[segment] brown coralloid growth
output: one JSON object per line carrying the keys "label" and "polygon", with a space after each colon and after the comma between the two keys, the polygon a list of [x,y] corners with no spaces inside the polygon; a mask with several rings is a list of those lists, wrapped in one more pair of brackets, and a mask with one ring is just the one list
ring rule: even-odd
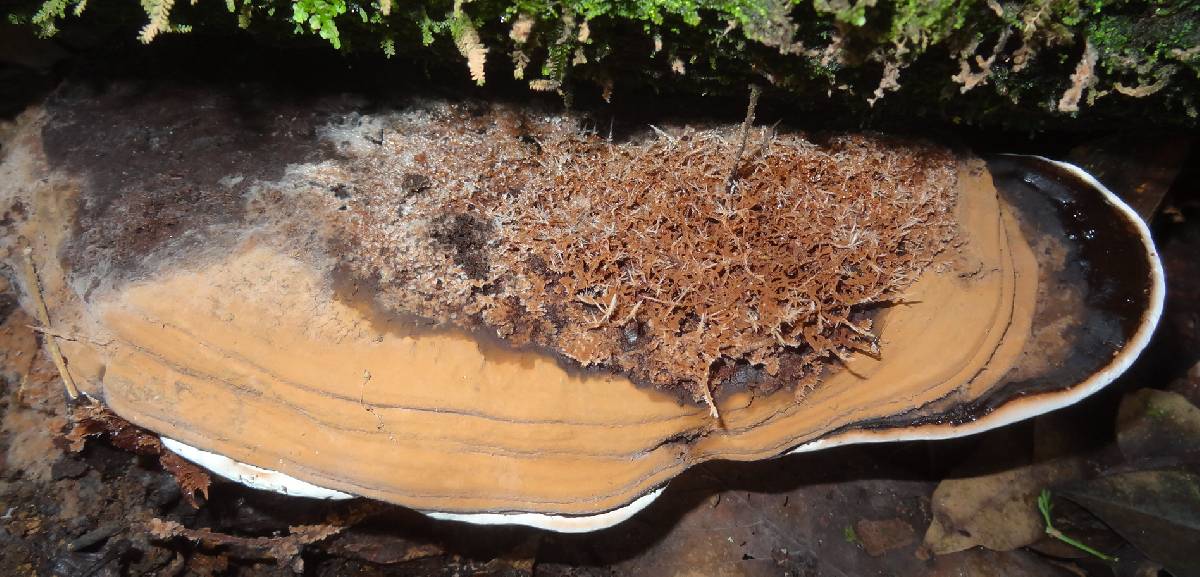
{"label": "brown coralloid growth", "polygon": [[765,377],[756,387],[808,390],[829,362],[848,358],[853,351],[880,354],[868,310],[892,300],[934,262],[953,237],[957,173],[955,157],[947,150],[915,142],[900,146],[858,136],[837,137],[820,147],[801,136],[757,128],[743,151],[739,127],[660,131],[621,145],[579,130],[564,118],[538,118],[501,107],[482,114],[444,104],[398,118],[377,146],[345,150],[350,162],[314,173],[313,179],[333,189],[355,180],[349,199],[329,198],[330,203],[345,205],[347,216],[334,222],[349,251],[343,259],[354,278],[378,280],[376,290],[391,311],[417,314],[440,324],[493,333],[514,346],[534,344],[557,352],[580,365],[615,370],[641,383],[686,390],[697,402],[709,394],[710,376],[727,377],[741,364],[761,368]]}

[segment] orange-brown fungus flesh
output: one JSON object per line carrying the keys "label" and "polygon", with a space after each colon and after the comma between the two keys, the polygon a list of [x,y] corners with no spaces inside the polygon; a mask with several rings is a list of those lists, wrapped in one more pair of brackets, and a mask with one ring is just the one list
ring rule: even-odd
{"label": "orange-brown fungus flesh", "polygon": [[650,131],[644,138],[618,144],[582,131],[571,117],[529,115],[509,109],[435,104],[366,127],[350,122],[329,132],[350,162],[310,174],[338,192],[330,201],[344,205],[341,236],[355,240],[346,258],[355,277],[376,280],[384,307],[467,328],[487,327],[513,345],[543,345],[585,366],[602,366],[661,387],[682,387],[698,400],[705,397],[713,371],[738,364],[758,367],[772,379],[803,388],[814,383],[824,365],[855,350],[879,354],[866,309],[893,299],[935,261],[954,235],[956,160],[946,149],[918,143],[897,143],[864,136],[841,136],[820,147],[798,135],[753,128],[731,191],[725,188],[741,137],[738,127]]}

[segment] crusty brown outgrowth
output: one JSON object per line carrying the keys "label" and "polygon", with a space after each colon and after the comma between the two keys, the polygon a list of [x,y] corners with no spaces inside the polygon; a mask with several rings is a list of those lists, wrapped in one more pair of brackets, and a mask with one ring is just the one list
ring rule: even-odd
{"label": "crusty brown outgrowth", "polygon": [[104,436],[115,446],[121,449],[143,455],[157,456],[162,467],[175,478],[186,501],[194,508],[199,508],[197,493],[208,499],[211,479],[208,473],[203,469],[165,448],[159,436],[128,422],[97,402],[84,402],[74,406],[72,412],[73,428],[64,436],[71,451],[76,452],[82,451],[89,437]]}
{"label": "crusty brown outgrowth", "polygon": [[[856,136],[839,137],[820,147],[797,135],[756,132],[739,163],[736,187],[728,191],[725,180],[741,139],[738,127],[658,131],[639,141],[617,144],[579,131],[570,117],[527,117],[510,110],[439,104],[369,128],[381,144],[353,143],[358,125],[330,132],[351,158],[350,169],[328,166],[309,175],[330,183],[355,181],[355,196],[339,225],[353,242],[352,267],[358,277],[377,279],[385,306],[468,328],[484,325],[511,343],[545,345],[586,366],[605,366],[659,386],[684,386],[698,400],[716,368],[746,362],[777,376],[785,364],[790,385],[812,384],[824,365],[855,350],[879,353],[865,308],[894,298],[923,272],[952,238],[956,180],[953,155],[942,148]],[[413,193],[414,173],[427,185]]]}

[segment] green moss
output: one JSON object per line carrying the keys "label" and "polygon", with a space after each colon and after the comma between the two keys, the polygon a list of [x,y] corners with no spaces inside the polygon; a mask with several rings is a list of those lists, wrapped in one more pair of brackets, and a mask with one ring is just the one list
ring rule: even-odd
{"label": "green moss", "polygon": [[[1098,68],[1086,79],[1081,115],[1094,107],[1158,110],[1172,122],[1192,123],[1185,111],[1194,110],[1200,67],[1200,0],[472,0],[225,0],[229,21],[256,31],[278,22],[290,23],[296,35],[318,35],[337,51],[380,51],[389,56],[434,53],[447,57],[487,54],[486,75],[473,68],[472,77],[481,82],[498,73],[524,78],[533,88],[569,91],[650,87],[661,92],[743,92],[746,82],[763,84],[815,108],[831,103],[864,114],[879,102],[900,101],[950,110],[967,123],[1016,115],[1051,118],[1066,114],[1055,106],[1070,84],[1087,46],[1098,54]],[[54,35],[66,23],[85,22],[89,16],[82,0],[19,0],[7,18],[33,26],[44,35]],[[170,0],[142,0],[154,31],[185,31],[195,9],[169,16]]]}
{"label": "green moss", "polygon": [[322,38],[327,39],[336,50],[341,48],[340,34],[334,19],[346,13],[347,8],[345,0],[295,0],[292,6],[293,10],[292,21],[296,23],[296,33],[306,30],[319,34]]}
{"label": "green moss", "polygon": [[931,44],[942,42],[955,31],[962,29],[969,14],[973,12],[978,2],[974,0],[903,0],[897,2],[891,24],[889,40],[894,43],[912,43],[924,50]]}

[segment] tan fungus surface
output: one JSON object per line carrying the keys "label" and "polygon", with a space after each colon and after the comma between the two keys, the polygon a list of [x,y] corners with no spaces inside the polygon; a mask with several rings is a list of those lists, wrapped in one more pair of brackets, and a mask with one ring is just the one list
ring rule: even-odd
{"label": "tan fungus surface", "polygon": [[685,404],[614,375],[577,375],[545,354],[497,351],[458,331],[405,335],[378,332],[359,311],[334,299],[322,278],[304,263],[259,243],[250,243],[223,261],[195,271],[180,271],[132,287],[93,308],[113,334],[102,378],[106,402],[119,414],[139,424],[194,445],[328,487],[425,509],[451,511],[509,510],[591,514],[623,505],[694,463],[711,458],[762,459],[847,424],[931,403],[968,399],[987,390],[1021,346],[1032,304],[1035,277],[1017,277],[1017,266],[1035,266],[1024,245],[1009,246],[1016,224],[1000,219],[995,197],[982,176],[962,206],[973,237],[960,258],[979,275],[928,274],[904,295],[913,303],[890,310],[881,320],[881,360],[858,354],[799,403],[788,389],[763,397],[744,391],[720,400],[722,422],[714,421],[702,406]]}
{"label": "tan fungus surface", "polygon": [[[529,265],[534,253],[554,245],[581,256],[588,245],[551,239],[505,246],[498,225],[490,229],[486,278],[471,278],[449,241],[440,250],[423,223],[402,218],[442,174],[408,178],[411,200],[390,206],[369,195],[373,182],[405,183],[405,175],[354,168],[370,144],[346,139],[343,159],[294,168],[284,183],[264,185],[250,204],[258,209],[227,238],[229,249],[201,251],[186,262],[164,262],[159,271],[137,282],[89,290],[50,278],[46,286],[55,329],[71,337],[60,341],[78,385],[132,422],[197,447],[324,486],[422,509],[455,512],[504,511],[587,514],[618,508],[705,459],[762,459],[861,421],[977,399],[1002,377],[1028,336],[1038,268],[1015,221],[1005,212],[980,161],[963,161],[938,202],[956,201],[944,216],[936,204],[905,207],[942,224],[916,235],[933,251],[957,225],[960,242],[944,253],[942,269],[929,266],[933,252],[910,260],[840,259],[841,249],[811,237],[812,255],[862,267],[842,277],[859,283],[813,306],[828,313],[825,338],[848,338],[829,350],[845,357],[845,370],[830,371],[799,400],[790,388],[730,391],[717,399],[722,419],[712,419],[704,406],[637,384],[622,374],[574,370],[546,352],[518,350],[482,341],[452,317],[497,293],[479,288],[502,280],[517,300],[515,319],[530,314],[521,295],[540,294],[519,280],[551,275],[546,293],[598,282],[584,270]],[[449,316],[440,328],[407,332],[379,322],[335,288],[332,270],[348,261],[362,274],[390,246],[417,259],[379,272],[377,296],[390,308],[425,302],[412,310],[436,318],[438,310]],[[653,296],[609,283],[605,292],[584,293],[628,308],[607,315],[577,298],[558,302],[578,334],[611,339],[640,297]],[[67,231],[59,207],[71,205],[72,187],[51,177],[38,190],[18,192],[45,205],[24,224],[25,235],[53,240]],[[850,350],[866,342],[849,339],[847,304],[882,289],[876,297],[903,301],[879,314],[868,330],[878,336],[878,357]],[[739,266],[730,235],[710,262],[726,267],[721,276],[709,277],[703,265],[686,282],[783,274],[791,261]],[[895,195],[909,183],[887,195],[858,191],[849,204],[881,226],[896,222]],[[728,219],[766,255],[777,247],[737,197],[726,196]],[[692,147],[723,147],[716,134],[685,145],[681,133],[662,143],[644,142],[630,149],[667,157]],[[728,354],[779,354],[777,339],[762,349],[709,347],[697,337],[674,350]],[[352,251],[322,255],[317,239],[326,233],[344,239],[358,225],[363,235]],[[638,323],[677,321],[675,307],[641,304]],[[685,278],[648,266],[644,274],[664,282],[664,295],[677,300]],[[346,199],[330,194],[318,178],[341,174],[354,188]],[[843,144],[864,159],[890,150],[878,140]],[[773,157],[750,148],[746,159],[768,177]],[[483,201],[455,200],[477,217],[499,218]],[[776,142],[778,163],[809,152],[798,139],[785,150]],[[442,267],[430,286],[404,276],[425,267]],[[754,332],[730,315],[726,329],[706,319],[706,331]],[[910,275],[903,290],[868,265]],[[367,224],[389,212],[395,226],[381,236]],[[762,190],[741,193],[747,203],[778,202]],[[810,289],[774,288],[794,305]],[[927,176],[946,169],[940,161],[918,161],[912,158]],[[856,242],[881,248],[897,229]],[[450,295],[432,299],[431,286],[458,296],[459,313],[449,306]],[[741,301],[740,312],[769,310],[759,301]],[[785,339],[807,338],[802,323],[788,328]],[[475,312],[488,324],[499,309],[481,306]],[[653,354],[639,352],[636,368],[652,367]],[[603,153],[607,143],[567,143]],[[583,226],[591,244],[607,232]],[[704,230],[677,232],[696,244]],[[584,175],[565,170],[563,178],[578,184]],[[782,305],[773,310],[778,324],[789,314]],[[764,284],[737,293],[766,294]],[[531,341],[551,333],[530,329]],[[63,274],[42,261],[46,275]],[[709,233],[726,225],[706,223]],[[689,303],[703,313],[704,301]]]}

